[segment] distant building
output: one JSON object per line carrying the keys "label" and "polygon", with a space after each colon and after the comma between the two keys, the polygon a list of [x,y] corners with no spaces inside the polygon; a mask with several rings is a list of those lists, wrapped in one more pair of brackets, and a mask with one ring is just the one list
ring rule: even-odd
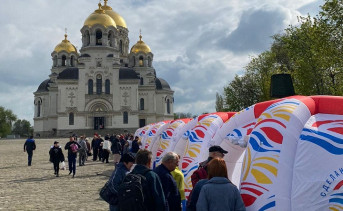
{"label": "distant building", "polygon": [[143,42],[141,34],[138,42],[129,49],[128,29],[124,19],[107,5],[107,0],[102,7],[99,2],[99,8],[89,15],[81,29],[82,37],[82,47],[79,52],[68,39],[66,34],[64,40],[56,46],[51,54],[53,63],[49,78],[41,83],[34,95],[35,112],[34,117],[34,134],[42,136],[65,136],[72,133],[81,134],[85,133],[89,135],[95,132],[105,133],[113,133],[126,131],[132,131],[147,124],[160,121],[173,119],[174,92],[166,81],[156,76],[156,72],[153,66],[153,54],[149,46]]}

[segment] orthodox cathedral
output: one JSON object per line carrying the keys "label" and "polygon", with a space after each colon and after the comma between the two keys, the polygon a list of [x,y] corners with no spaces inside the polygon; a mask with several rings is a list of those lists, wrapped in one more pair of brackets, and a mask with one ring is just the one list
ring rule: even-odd
{"label": "orthodox cathedral", "polygon": [[104,0],[104,5],[98,4],[98,9],[89,15],[81,29],[82,39],[82,46],[79,52],[67,38],[66,33],[64,40],[56,46],[52,54],[52,66],[49,78],[42,82],[34,94],[34,134],[44,137],[51,136],[65,136],[73,133],[90,135],[95,132],[106,133],[121,133],[125,131],[133,132],[138,128],[154,122],[173,119],[173,91],[165,80],[156,76],[156,72],[153,66],[153,54],[149,46],[143,42],[141,34],[136,44],[129,49],[128,29],[124,19],[107,4],[108,0]]}

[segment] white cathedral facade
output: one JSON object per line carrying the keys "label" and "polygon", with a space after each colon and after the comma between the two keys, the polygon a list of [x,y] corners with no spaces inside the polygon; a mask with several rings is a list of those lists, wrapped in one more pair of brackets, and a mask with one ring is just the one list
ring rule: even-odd
{"label": "white cathedral facade", "polygon": [[51,55],[53,63],[49,78],[41,83],[34,95],[34,134],[44,137],[51,136],[65,136],[73,133],[90,135],[95,132],[106,133],[123,133],[124,131],[133,132],[138,128],[154,122],[173,119],[174,92],[166,81],[156,76],[156,72],[153,66],[153,55],[149,46],[142,41],[142,35],[139,36],[139,41],[129,49],[128,29],[124,19],[107,4],[107,0],[104,0],[104,5],[99,4],[99,8],[89,15],[81,29],[82,37],[82,47],[79,52],[70,42],[65,34],[65,39],[57,45]]}

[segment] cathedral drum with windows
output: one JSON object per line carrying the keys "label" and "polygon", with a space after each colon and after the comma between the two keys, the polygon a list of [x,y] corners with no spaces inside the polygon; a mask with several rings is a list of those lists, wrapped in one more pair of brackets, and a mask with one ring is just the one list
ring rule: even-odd
{"label": "cathedral drum with windows", "polygon": [[42,137],[61,136],[66,136],[74,133],[91,135],[95,132],[106,133],[121,133],[125,131],[133,132],[138,128],[154,122],[173,119],[174,92],[166,81],[156,77],[156,72],[152,65],[153,55],[150,48],[142,39],[141,34],[136,44],[132,46],[129,52],[129,45],[128,30],[124,19],[107,4],[107,0],[104,0],[104,5],[99,4],[97,9],[85,20],[84,25],[81,29],[82,39],[82,46],[78,53],[74,45],[66,37],[55,48],[51,55],[53,64],[49,78],[41,83],[34,95],[35,112],[34,117],[34,134]]}

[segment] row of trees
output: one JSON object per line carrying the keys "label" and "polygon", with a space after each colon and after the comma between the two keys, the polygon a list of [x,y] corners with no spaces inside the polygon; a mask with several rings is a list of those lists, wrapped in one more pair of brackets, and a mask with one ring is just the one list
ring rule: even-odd
{"label": "row of trees", "polygon": [[10,134],[13,134],[23,136],[28,136],[33,134],[33,129],[29,121],[25,120],[17,119],[17,117],[12,111],[1,106],[0,107],[0,137],[5,137]]}
{"label": "row of trees", "polygon": [[298,17],[299,25],[289,27],[281,34],[277,34],[273,36],[273,42],[270,49],[253,58],[245,68],[244,74],[240,76],[236,75],[234,79],[225,87],[223,96],[217,94],[216,99],[216,111],[237,111],[261,101],[270,100],[270,79],[273,74],[282,73],[287,73],[291,74],[296,94],[303,95],[343,95],[343,0],[326,0],[319,14],[315,17]]}

